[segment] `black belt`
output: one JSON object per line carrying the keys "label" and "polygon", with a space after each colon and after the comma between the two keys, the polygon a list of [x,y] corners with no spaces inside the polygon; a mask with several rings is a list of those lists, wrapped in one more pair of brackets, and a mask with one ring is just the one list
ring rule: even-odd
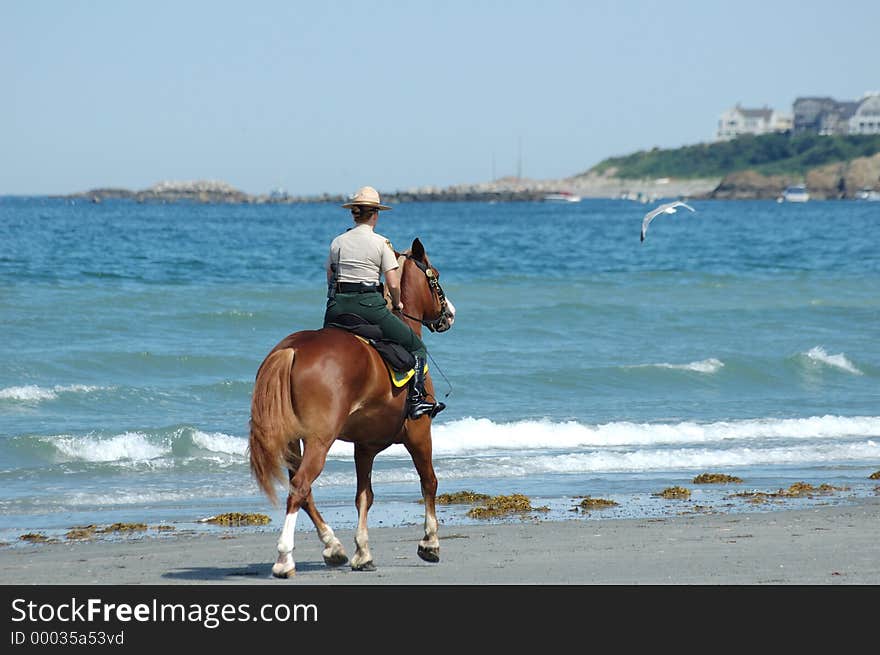
{"label": "black belt", "polygon": [[341,293],[360,293],[381,292],[381,284],[370,284],[358,283],[338,282],[338,291]]}

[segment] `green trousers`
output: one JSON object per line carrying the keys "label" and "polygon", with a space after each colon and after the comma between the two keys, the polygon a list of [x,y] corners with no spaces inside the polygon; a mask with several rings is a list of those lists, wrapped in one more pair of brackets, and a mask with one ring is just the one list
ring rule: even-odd
{"label": "green trousers", "polygon": [[372,324],[376,325],[381,329],[383,337],[399,344],[415,356],[427,356],[427,350],[423,342],[408,325],[389,311],[383,295],[377,292],[363,293],[337,293],[334,298],[328,301],[324,319],[324,325],[335,321],[339,315],[347,313],[357,314]]}

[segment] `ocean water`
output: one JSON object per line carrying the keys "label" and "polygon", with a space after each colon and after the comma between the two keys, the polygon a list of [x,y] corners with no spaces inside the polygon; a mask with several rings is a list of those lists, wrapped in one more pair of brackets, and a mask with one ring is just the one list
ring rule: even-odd
{"label": "ocean water", "polygon": [[[574,519],[661,516],[700,511],[766,511],[875,496],[879,482],[868,477],[880,468],[880,259],[874,238],[880,225],[880,203],[841,201],[788,204],[760,201],[692,201],[695,210],[655,218],[644,244],[639,241],[642,215],[651,207],[627,200],[585,200],[580,203],[408,203],[382,215],[378,229],[401,250],[420,237],[459,313],[450,332],[425,335],[436,391],[449,407],[434,420],[434,461],[441,493],[526,494],[540,511],[529,518]],[[155,536],[161,524],[182,531],[219,531],[201,520],[224,511],[270,514],[273,523],[253,530],[279,530],[284,513],[260,494],[249,472],[246,453],[250,397],[255,372],[266,353],[288,333],[321,325],[325,290],[323,264],[330,239],[351,224],[348,212],[334,205],[195,205],[0,197],[0,540],[14,547],[23,532],[61,538],[71,527],[142,521]],[[416,471],[403,448],[391,447],[376,459],[371,526],[421,524],[423,514]],[[336,530],[355,527],[355,479],[351,445],[338,442],[314,488],[317,505]],[[779,491],[797,482],[833,485],[835,492],[754,505],[735,493]],[[440,507],[441,530],[469,522],[466,505]],[[738,476],[743,483],[694,485],[693,476],[709,472]],[[613,500],[617,506],[585,514],[576,507],[582,496]],[[663,499],[658,493],[674,485],[691,489],[690,500]]]}

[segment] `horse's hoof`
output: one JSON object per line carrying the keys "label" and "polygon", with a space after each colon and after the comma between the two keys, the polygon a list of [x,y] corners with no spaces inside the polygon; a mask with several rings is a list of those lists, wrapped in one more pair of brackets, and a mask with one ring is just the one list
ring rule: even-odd
{"label": "horse's hoof", "polygon": [[284,579],[289,579],[295,577],[296,573],[296,569],[292,568],[285,570],[279,567],[273,566],[272,575],[277,578]]}
{"label": "horse's hoof", "polygon": [[420,545],[418,548],[418,554],[421,559],[427,562],[436,563],[440,561],[439,551],[439,547],[425,547]]}
{"label": "horse's hoof", "polygon": [[324,555],[324,561],[326,565],[332,567],[336,567],[344,565],[349,561],[347,556],[343,553],[336,553],[329,556]]}
{"label": "horse's hoof", "polygon": [[365,572],[371,572],[376,571],[376,567],[371,560],[358,565],[352,565],[352,571]]}

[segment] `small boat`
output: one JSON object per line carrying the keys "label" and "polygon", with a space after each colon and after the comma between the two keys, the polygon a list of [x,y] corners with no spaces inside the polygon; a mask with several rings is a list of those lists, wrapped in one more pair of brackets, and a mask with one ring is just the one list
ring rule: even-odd
{"label": "small boat", "polygon": [[564,191],[557,192],[546,194],[543,199],[546,202],[581,202],[581,197],[570,192]]}
{"label": "small boat", "polygon": [[856,196],[857,200],[874,201],[880,201],[880,191],[876,191],[868,187],[869,188],[864,188],[859,191]]}
{"label": "small boat", "polygon": [[810,198],[810,197],[805,185],[793,185],[786,188],[777,200],[779,202],[807,202]]}

